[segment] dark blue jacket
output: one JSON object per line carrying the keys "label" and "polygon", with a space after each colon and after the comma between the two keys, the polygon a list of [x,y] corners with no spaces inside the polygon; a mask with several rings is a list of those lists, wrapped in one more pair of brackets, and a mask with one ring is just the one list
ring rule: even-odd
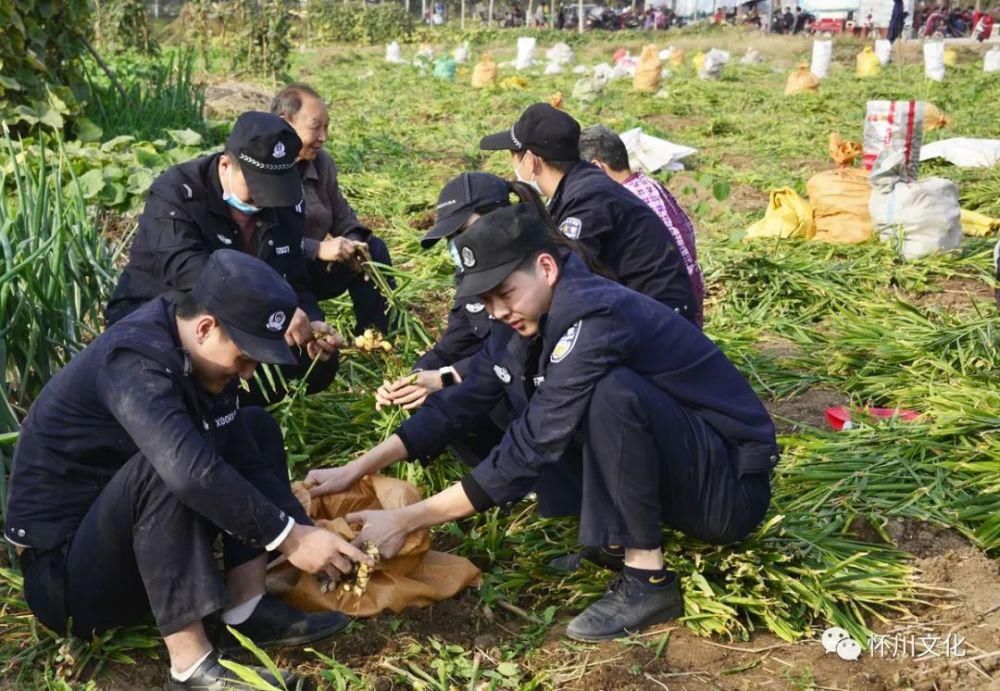
{"label": "dark blue jacket", "polygon": [[446,328],[434,346],[418,359],[414,366],[414,370],[433,370],[452,365],[463,379],[467,375],[469,366],[473,357],[482,347],[484,342],[493,330],[502,330],[512,334],[512,330],[504,324],[495,322],[486,310],[483,301],[477,297],[454,301],[449,314]]}
{"label": "dark blue jacket", "polygon": [[245,248],[242,231],[230,215],[230,207],[222,198],[222,189],[218,174],[219,153],[197,159],[168,169],[154,181],[139,221],[139,227],[129,251],[129,259],[106,310],[106,321],[112,324],[142,304],[171,290],[188,291],[192,289],[211,253],[224,248],[247,251],[269,264],[286,279],[299,296],[299,306],[313,321],[323,319],[323,313],[309,288],[302,246],[305,226],[304,201],[295,207],[264,209],[256,215],[255,247]]}
{"label": "dark blue jacket", "polygon": [[727,443],[739,475],[769,472],[779,458],[773,423],[753,389],[723,354],[699,329],[662,304],[589,272],[580,258],[569,254],[555,290],[553,301],[536,337],[491,338],[473,360],[464,382],[430,397],[421,409],[397,430],[411,458],[430,459],[505,396],[517,416],[498,447],[463,480],[467,492],[479,511],[493,504],[505,504],[523,497],[532,487],[542,465],[558,462],[575,434],[586,422],[586,413],[594,387],[610,370],[625,367],[643,376],[705,422]]}
{"label": "dark blue jacket", "polygon": [[674,309],[689,320],[695,320],[697,312],[690,278],[681,255],[670,233],[656,213],[632,193],[589,162],[580,162],[566,173],[548,204],[548,210],[561,231],[568,237],[579,242],[613,279],[619,283]]}
{"label": "dark blue jacket", "polygon": [[295,502],[286,483],[281,494],[277,478],[262,459],[241,466],[242,474],[223,460],[231,435],[245,435],[237,414],[236,383],[217,396],[206,393],[195,381],[187,353],[180,348],[172,303],[163,296],[144,305],[94,340],[45,386],[24,420],[15,450],[4,534],[15,543],[44,550],[58,546],[77,528],[102,489],[131,457],[142,452],[170,491],[186,505],[229,533],[255,546],[267,545],[285,529],[292,503],[283,510],[267,499],[256,487],[267,487],[272,497],[286,495],[287,502]]}
{"label": "dark blue jacket", "polygon": [[[689,275],[673,239],[656,213],[634,195],[591,164],[582,162],[569,171],[560,183],[548,206],[549,212],[564,234],[580,243],[613,279],[674,309],[691,321],[696,320],[697,310]],[[488,314],[478,308],[482,301],[472,300],[453,303],[446,329],[435,346],[416,363],[417,369],[435,369],[452,364],[464,379],[471,359],[492,331]]]}

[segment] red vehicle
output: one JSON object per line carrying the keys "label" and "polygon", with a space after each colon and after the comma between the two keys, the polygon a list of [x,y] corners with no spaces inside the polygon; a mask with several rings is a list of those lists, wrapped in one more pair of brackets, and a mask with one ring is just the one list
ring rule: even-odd
{"label": "red vehicle", "polygon": [[812,31],[817,34],[822,33],[827,33],[836,34],[844,32],[845,28],[845,20],[841,19],[823,18],[813,23],[812,27]]}

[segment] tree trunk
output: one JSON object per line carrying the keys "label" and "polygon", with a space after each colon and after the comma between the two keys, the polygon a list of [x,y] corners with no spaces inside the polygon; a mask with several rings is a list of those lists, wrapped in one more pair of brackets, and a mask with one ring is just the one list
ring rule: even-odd
{"label": "tree trunk", "polygon": [[583,0],[579,0],[577,12],[578,12],[578,33],[583,34],[584,32],[584,16],[583,11],[584,5]]}
{"label": "tree trunk", "polygon": [[495,0],[489,0],[488,11],[489,15],[488,16],[488,28],[492,28],[494,15]]}
{"label": "tree trunk", "polygon": [[466,7],[466,0],[461,0],[461,15],[460,26],[461,30],[465,31]]}
{"label": "tree trunk", "polygon": [[527,11],[525,18],[525,26],[529,28],[532,24],[533,18],[533,6],[534,0],[528,0]]}

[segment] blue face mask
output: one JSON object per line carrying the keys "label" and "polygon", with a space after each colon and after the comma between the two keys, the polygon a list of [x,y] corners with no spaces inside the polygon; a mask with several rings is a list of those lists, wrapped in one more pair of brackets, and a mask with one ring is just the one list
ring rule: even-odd
{"label": "blue face mask", "polygon": [[[247,215],[252,215],[260,211],[261,208],[248,203],[240,199],[228,191],[224,191],[222,197],[231,207]],[[231,188],[231,177],[232,167],[227,169],[227,182]]]}

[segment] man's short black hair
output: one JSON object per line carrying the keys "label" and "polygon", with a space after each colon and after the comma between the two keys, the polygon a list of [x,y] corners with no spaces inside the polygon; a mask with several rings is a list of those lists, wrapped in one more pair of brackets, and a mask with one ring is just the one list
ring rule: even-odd
{"label": "man's short black hair", "polygon": [[602,125],[595,125],[582,129],[579,142],[581,159],[589,161],[594,160],[602,162],[615,172],[630,171],[629,159],[627,150],[619,135],[609,128]]}
{"label": "man's short black hair", "polygon": [[280,90],[272,100],[271,113],[286,119],[292,119],[301,109],[304,98],[313,98],[322,101],[320,95],[309,85],[302,83],[293,83]]}
{"label": "man's short black hair", "polygon": [[185,319],[192,319],[211,313],[193,296],[192,292],[188,291],[181,294],[175,299],[175,314],[178,318]]}

